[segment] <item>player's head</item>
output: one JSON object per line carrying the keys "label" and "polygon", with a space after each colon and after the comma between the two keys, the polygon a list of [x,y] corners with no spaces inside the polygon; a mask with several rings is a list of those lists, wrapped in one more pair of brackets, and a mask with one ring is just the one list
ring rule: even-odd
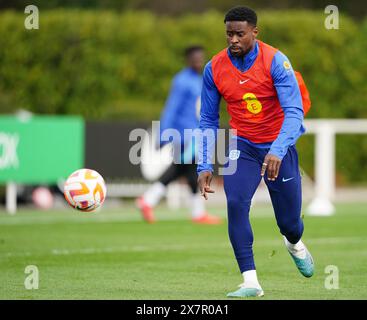
{"label": "player's head", "polygon": [[253,47],[256,38],[258,33],[257,22],[257,16],[255,12],[251,9],[247,7],[239,6],[233,8],[229,10],[225,16],[224,21],[226,27],[226,31],[227,41],[231,54],[238,57],[247,54]]}
{"label": "player's head", "polygon": [[186,48],[184,53],[185,55],[186,62],[188,66],[189,67],[193,69],[197,72],[200,73],[202,72],[205,61],[204,49],[203,47],[199,45],[194,45],[196,46],[191,46]]}

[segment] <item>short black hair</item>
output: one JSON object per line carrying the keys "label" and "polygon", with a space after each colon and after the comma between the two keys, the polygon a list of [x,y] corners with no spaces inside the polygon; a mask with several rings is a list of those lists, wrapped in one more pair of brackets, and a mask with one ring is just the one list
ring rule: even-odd
{"label": "short black hair", "polygon": [[236,6],[238,7],[231,8],[226,14],[224,20],[224,24],[228,21],[246,21],[250,24],[254,26],[258,25],[257,24],[257,15],[255,11],[250,8],[243,6]]}
{"label": "short black hair", "polygon": [[192,45],[194,46],[190,46],[186,48],[185,47],[184,54],[185,58],[189,58],[192,54],[198,51],[204,51],[204,50],[203,46],[199,45]]}

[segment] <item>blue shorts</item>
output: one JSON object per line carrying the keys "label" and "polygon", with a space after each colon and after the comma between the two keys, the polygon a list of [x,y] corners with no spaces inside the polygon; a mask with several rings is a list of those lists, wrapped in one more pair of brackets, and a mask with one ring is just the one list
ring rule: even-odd
{"label": "blue shorts", "polygon": [[[261,168],[265,157],[269,150],[268,148],[257,148],[242,140],[236,139],[231,144],[228,151],[229,159],[224,172],[224,187],[227,199],[228,221],[228,229],[230,238],[241,272],[255,269],[252,249],[253,235],[249,219],[249,212],[253,196],[261,180]],[[292,243],[297,243],[301,238],[303,231],[303,223],[301,217],[302,192],[297,150],[295,146],[291,146],[282,161],[277,179],[274,181],[268,181],[266,173],[264,179],[269,191],[278,227],[281,233]]]}

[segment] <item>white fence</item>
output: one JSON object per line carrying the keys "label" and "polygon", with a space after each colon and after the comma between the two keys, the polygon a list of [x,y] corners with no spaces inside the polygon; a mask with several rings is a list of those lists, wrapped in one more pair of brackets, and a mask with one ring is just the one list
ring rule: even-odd
{"label": "white fence", "polygon": [[[306,186],[307,199],[312,198],[306,210],[306,214],[325,216],[331,215],[335,212],[334,201],[336,196],[335,191],[335,146],[336,134],[367,134],[367,120],[335,119],[323,119],[321,120],[311,119],[305,121],[306,134],[315,134],[315,175],[315,181],[310,180],[307,176],[303,178],[303,182]],[[187,190],[181,186],[181,190],[177,190],[180,186],[176,184],[170,187],[174,188],[175,192],[169,192],[167,201],[171,208],[177,208],[185,203],[185,193],[187,196]],[[254,202],[270,202],[270,198],[268,194],[264,183],[261,183],[257,192],[254,197]],[[225,198],[223,192],[217,192],[211,196],[211,202],[217,203],[225,203]]]}
{"label": "white fence", "polygon": [[[307,213],[311,215],[330,215],[334,213],[335,187],[335,144],[336,134],[367,134],[367,119],[360,120],[342,119],[323,119],[321,120],[311,119],[305,121],[306,134],[315,134],[315,180],[313,184],[313,195],[312,200],[307,209]],[[134,197],[140,195],[146,188],[147,184],[116,184],[108,186],[110,197]],[[177,192],[177,188],[181,186],[177,184],[172,184],[171,188],[173,192],[168,192],[167,197],[168,203],[170,207],[175,208],[180,207],[183,202],[182,195],[186,194],[184,190]],[[8,213],[15,213],[16,209],[16,185],[12,183],[7,184],[6,206]],[[223,196],[220,192],[213,195],[212,199],[217,203],[224,200]]]}
{"label": "white fence", "polygon": [[306,120],[305,123],[307,134],[315,134],[316,138],[315,145],[315,187],[314,192],[315,196],[307,210],[310,215],[328,215],[333,214],[334,210],[333,201],[335,197],[335,142],[336,134],[367,134],[367,120],[331,119],[324,119],[322,120]]}

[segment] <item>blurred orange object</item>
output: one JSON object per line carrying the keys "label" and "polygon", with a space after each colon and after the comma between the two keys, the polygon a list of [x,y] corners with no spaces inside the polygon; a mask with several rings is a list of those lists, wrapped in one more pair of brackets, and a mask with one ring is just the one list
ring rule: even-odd
{"label": "blurred orange object", "polygon": [[298,83],[302,98],[302,101],[304,113],[305,117],[306,115],[309,111],[311,107],[311,102],[309,92],[304,81],[302,76],[300,72],[296,71],[295,70],[295,75]]}

